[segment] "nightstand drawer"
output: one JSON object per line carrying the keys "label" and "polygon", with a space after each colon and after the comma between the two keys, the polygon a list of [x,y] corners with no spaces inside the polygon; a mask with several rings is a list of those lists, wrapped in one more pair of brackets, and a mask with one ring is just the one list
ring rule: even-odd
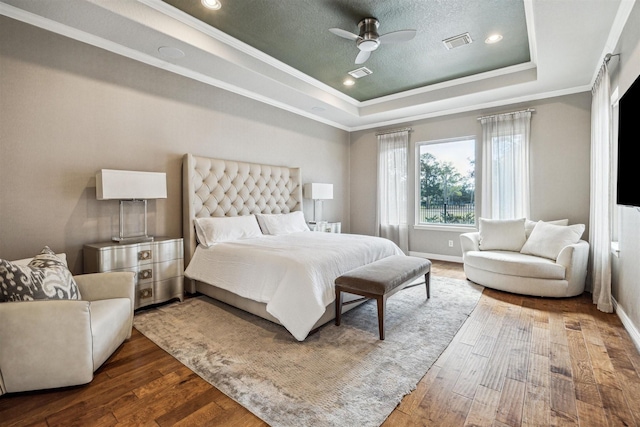
{"label": "nightstand drawer", "polygon": [[136,277],[138,282],[148,281],[146,282],[156,281],[160,281],[171,278],[181,276],[183,275],[183,260],[180,259],[143,265],[136,269],[129,269],[125,271],[136,271]]}
{"label": "nightstand drawer", "polygon": [[94,251],[94,260],[87,260],[85,255],[85,261],[89,261],[91,265],[95,264],[100,265],[103,271],[114,271],[137,267],[139,264],[147,262],[148,263],[153,262],[153,251],[150,245],[146,244],[118,246],[108,248],[104,248]]}
{"label": "nightstand drawer", "polygon": [[90,272],[105,271],[120,271],[124,269],[134,268],[140,265],[154,263],[181,258],[184,256],[182,254],[183,248],[181,239],[174,239],[170,241],[161,241],[155,242],[124,245],[115,245],[106,246],[102,244],[92,245],[85,245],[84,253],[85,267],[85,271],[90,270]]}
{"label": "nightstand drawer", "polygon": [[175,298],[183,299],[183,277],[174,277],[160,281],[146,281],[138,282],[136,286],[134,309],[135,309],[156,303],[166,301]]}
{"label": "nightstand drawer", "polygon": [[141,243],[121,244],[111,242],[85,245],[83,250],[84,254],[84,273],[124,271],[132,271],[136,273],[135,308],[167,301],[173,298],[183,299],[183,280],[184,268],[182,239],[159,238],[154,241]]}

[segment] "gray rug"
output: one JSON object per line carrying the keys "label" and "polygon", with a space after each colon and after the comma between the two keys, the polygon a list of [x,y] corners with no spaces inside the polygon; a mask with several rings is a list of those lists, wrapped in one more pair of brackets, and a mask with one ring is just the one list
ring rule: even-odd
{"label": "gray rug", "polygon": [[203,296],[136,314],[134,324],[138,330],[211,384],[272,426],[380,426],[405,395],[411,391],[444,350],[477,304],[483,289],[471,282],[432,276],[431,299],[426,300],[424,285],[402,290],[387,301],[386,335],[384,342],[378,339],[376,301],[369,301],[345,314],[340,328],[330,322],[303,342],[298,342],[282,327]]}

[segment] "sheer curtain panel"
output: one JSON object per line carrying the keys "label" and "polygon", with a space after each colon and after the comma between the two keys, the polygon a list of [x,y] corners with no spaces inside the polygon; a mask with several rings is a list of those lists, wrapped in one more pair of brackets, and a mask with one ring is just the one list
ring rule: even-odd
{"label": "sheer curtain panel", "polygon": [[482,204],[481,215],[485,218],[504,219],[529,218],[529,139],[531,111],[523,111],[480,118],[483,129],[483,153]]}
{"label": "sheer curtain panel", "polygon": [[407,195],[408,163],[408,148],[409,130],[378,135],[378,200],[377,231],[379,236],[392,240],[406,253],[408,253]]}
{"label": "sheer curtain panel", "polygon": [[611,291],[611,205],[612,184],[611,169],[611,155],[613,134],[611,119],[612,115],[611,104],[610,82],[607,64],[604,63],[597,78],[592,91],[591,144],[591,184],[590,207],[590,261],[588,286],[591,286],[593,301],[599,310],[609,313],[613,311]]}

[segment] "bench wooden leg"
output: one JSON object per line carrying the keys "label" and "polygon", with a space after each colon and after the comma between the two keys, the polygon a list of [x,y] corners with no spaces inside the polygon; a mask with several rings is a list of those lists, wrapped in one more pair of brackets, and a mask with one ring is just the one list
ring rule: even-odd
{"label": "bench wooden leg", "polygon": [[427,272],[425,275],[425,283],[426,287],[427,299],[431,298],[430,297],[430,272]]}
{"label": "bench wooden leg", "polygon": [[385,340],[385,332],[384,323],[386,307],[386,296],[383,295],[376,298],[377,302],[378,312],[378,318],[379,334],[380,340]]}
{"label": "bench wooden leg", "polygon": [[340,326],[341,320],[342,304],[343,298],[343,294],[340,289],[336,287],[335,313],[335,324],[336,326]]}

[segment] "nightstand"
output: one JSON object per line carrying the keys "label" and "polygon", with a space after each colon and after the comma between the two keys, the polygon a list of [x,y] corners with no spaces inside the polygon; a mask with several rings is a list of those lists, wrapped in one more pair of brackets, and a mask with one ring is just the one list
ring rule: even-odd
{"label": "nightstand", "polygon": [[318,221],[316,222],[309,222],[308,225],[311,231],[326,232],[335,233],[341,233],[341,222],[336,222]]}
{"label": "nightstand", "polygon": [[183,238],[164,238],[160,237],[150,242],[123,244],[109,242],[83,245],[84,273],[120,271],[132,271],[136,273],[135,309],[175,298],[179,298],[182,302],[184,295]]}

